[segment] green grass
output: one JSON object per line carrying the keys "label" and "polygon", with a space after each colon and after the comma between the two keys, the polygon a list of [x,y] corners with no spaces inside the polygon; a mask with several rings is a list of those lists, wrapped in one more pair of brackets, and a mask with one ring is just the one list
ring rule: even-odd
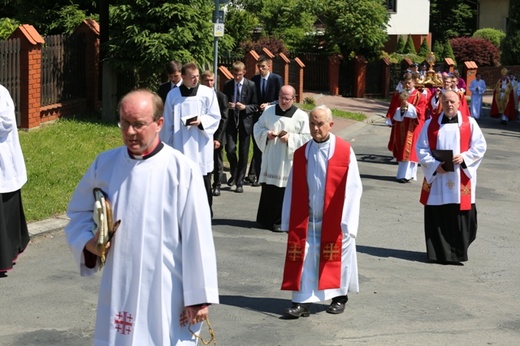
{"label": "green grass", "polygon": [[[362,121],[366,119],[366,115],[363,113],[355,112],[351,112],[335,109],[331,109],[332,113],[332,115],[336,117],[340,117],[354,120],[358,121]],[[298,107],[306,111],[310,111],[311,110],[316,106],[315,104],[307,103],[303,103],[301,104],[297,104]]]}
{"label": "green grass", "polygon": [[108,124],[91,120],[73,119],[61,119],[55,123],[27,132],[20,132],[19,135],[28,174],[28,182],[22,187],[22,196],[26,218],[29,222],[43,219],[64,213],[75,187],[94,159],[101,152],[122,145],[122,141],[120,131],[116,124]]}

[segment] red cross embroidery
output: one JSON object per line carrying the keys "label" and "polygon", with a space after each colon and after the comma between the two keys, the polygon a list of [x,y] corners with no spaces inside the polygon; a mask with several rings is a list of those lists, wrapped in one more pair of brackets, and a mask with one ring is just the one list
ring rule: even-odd
{"label": "red cross embroidery", "polygon": [[114,320],[116,332],[126,335],[131,333],[133,324],[132,322],[133,318],[131,314],[125,311],[117,313]]}

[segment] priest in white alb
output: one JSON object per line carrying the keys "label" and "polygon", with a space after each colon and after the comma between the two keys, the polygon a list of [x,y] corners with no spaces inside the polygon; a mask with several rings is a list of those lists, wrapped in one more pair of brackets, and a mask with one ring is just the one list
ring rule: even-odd
{"label": "priest in white alb", "polygon": [[472,80],[470,84],[469,89],[471,92],[471,105],[470,112],[471,116],[475,119],[479,119],[481,114],[482,108],[482,102],[483,96],[486,91],[486,86],[485,81],[481,77],[481,73],[476,73],[476,79]]}
{"label": "priest in white alb", "polygon": [[481,130],[476,121],[463,112],[459,111],[459,95],[453,91],[446,91],[441,97],[443,112],[439,117],[433,117],[425,123],[417,143],[417,153],[424,175],[420,201],[424,206],[424,224],[427,256],[430,261],[442,264],[452,264],[459,265],[463,262],[468,260],[468,248],[475,239],[477,230],[477,211],[475,203],[475,197],[477,178],[477,172],[486,151],[487,145]]}
{"label": "priest in white alb", "polygon": [[108,253],[102,271],[93,344],[97,346],[114,345],[196,345],[197,340],[188,328],[196,333],[200,332],[201,324],[208,316],[208,305],[219,303],[217,280],[216,261],[209,206],[199,200],[206,198],[199,167],[182,154],[160,141],[159,132],[163,124],[163,103],[159,96],[147,90],[135,90],[124,96],[119,105],[119,120],[124,146],[99,154],[79,183],[68,206],[69,223],[65,229],[67,241],[83,277],[95,274],[101,268],[96,264],[101,253],[97,241],[100,236],[94,220],[94,188],[101,189],[112,204],[113,220],[121,220],[117,231],[107,245]]}
{"label": "priest in white alb", "polygon": [[278,104],[267,107],[253,127],[255,140],[262,154],[261,169],[259,179],[261,186],[261,193],[256,220],[266,228],[278,232],[280,231],[283,198],[295,151],[310,139],[307,113],[294,105],[296,91],[291,85],[285,85],[280,88]]}
{"label": "priest in white alb", "polygon": [[328,132],[333,124],[331,110],[324,106],[318,106],[309,113],[309,125],[312,139],[294,153],[293,166],[285,192],[282,219],[282,230],[288,231],[288,238],[282,286],[282,290],[292,290],[292,306],[284,310],[284,317],[290,319],[309,316],[311,303],[333,299],[326,312],[333,314],[343,313],[348,299],[348,292],[359,292],[357,257],[355,240],[358,228],[362,186],[355,153],[348,142]]}
{"label": "priest in white alb", "polygon": [[200,74],[197,65],[193,63],[189,63],[182,66],[181,72],[182,82],[181,86],[170,91],[164,104],[164,125],[161,130],[160,137],[162,141],[183,153],[199,167],[204,183],[207,199],[211,209],[212,204],[211,175],[214,168],[214,151],[213,136],[218,128],[221,118],[220,110],[215,90],[203,85],[199,85]]}

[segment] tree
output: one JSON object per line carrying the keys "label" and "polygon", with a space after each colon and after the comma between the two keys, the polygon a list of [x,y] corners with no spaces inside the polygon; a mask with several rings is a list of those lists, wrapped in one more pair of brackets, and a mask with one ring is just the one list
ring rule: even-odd
{"label": "tree", "polygon": [[387,33],[387,25],[389,18],[388,12],[382,1],[376,0],[367,0],[363,1],[351,0],[330,0],[323,3],[323,10],[319,18],[326,26],[325,34],[329,44],[337,46],[345,57],[352,57],[358,55],[364,55],[367,59],[378,58],[384,45],[388,38]]}
{"label": "tree", "polygon": [[[307,36],[314,31],[313,26],[316,20],[315,9],[317,6],[317,2],[310,0],[234,0],[229,7],[229,11],[234,17],[237,13],[241,13],[241,18],[247,17],[250,23],[256,21],[258,27],[262,29],[261,36],[269,38],[282,39],[285,45],[290,49],[299,49],[307,40]],[[252,28],[244,28],[250,30],[244,31],[238,31],[233,28],[230,32],[236,42],[240,42],[251,38]],[[234,19],[230,25],[239,27],[240,23]]]}
{"label": "tree", "polygon": [[42,36],[55,34],[72,33],[85,18],[91,18],[98,19],[97,10],[95,2],[90,0],[40,0],[36,1],[16,0],[3,0],[6,6],[2,10],[2,16],[16,21],[22,23],[28,23],[34,26],[35,28]]}
{"label": "tree", "polygon": [[428,40],[424,39],[421,44],[420,48],[419,49],[418,55],[424,58],[428,56],[431,51],[428,42]]}
{"label": "tree", "polygon": [[444,50],[443,48],[444,54],[444,58],[451,58],[456,66],[457,64],[454,53],[449,40],[446,40],[444,44]]}
{"label": "tree", "polygon": [[520,45],[517,43],[520,42],[520,0],[510,0],[509,5],[509,18],[508,24],[506,30],[506,36],[503,41],[501,46],[502,50],[502,64],[507,65],[516,65],[520,64]]}
{"label": "tree", "polygon": [[443,58],[444,58],[444,48],[441,42],[436,40],[433,46],[433,52],[435,56],[437,61],[438,61]]}
{"label": "tree", "polygon": [[407,54],[417,54],[411,34],[410,36],[409,34],[405,45],[404,53]]}
{"label": "tree", "polygon": [[397,41],[396,45],[396,49],[395,52],[400,54],[404,54],[405,53],[405,49],[406,43],[404,39],[401,35],[399,35]]}
{"label": "tree", "polygon": [[170,0],[158,2],[153,5],[149,2],[144,0],[119,0],[116,5],[110,7],[110,38],[108,49],[110,61],[117,71],[123,71],[127,74],[133,74],[136,86],[156,87],[158,74],[162,72],[164,63],[170,60],[176,60],[182,63],[193,61],[202,69],[211,65],[213,52],[212,17],[214,1],[210,0]]}
{"label": "tree", "polygon": [[474,61],[479,67],[484,66],[498,66],[500,63],[500,50],[488,40],[477,37],[462,37],[460,38],[455,38],[450,41],[451,46],[456,59],[460,63],[467,61]]}
{"label": "tree", "polygon": [[430,0],[430,28],[434,41],[444,42],[448,39],[460,36],[469,36],[475,31],[476,23],[474,19],[477,10],[469,5],[476,2],[474,1],[462,0],[458,1],[448,0]]}
{"label": "tree", "polygon": [[14,20],[7,18],[0,18],[0,40],[4,40],[8,38],[20,24],[20,23]]}

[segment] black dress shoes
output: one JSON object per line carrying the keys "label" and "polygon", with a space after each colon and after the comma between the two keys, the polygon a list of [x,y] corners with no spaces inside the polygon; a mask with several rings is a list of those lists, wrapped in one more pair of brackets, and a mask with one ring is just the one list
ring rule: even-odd
{"label": "black dress shoes", "polygon": [[215,187],[214,189],[213,187],[212,194],[214,196],[220,196],[221,194],[220,188],[219,187]]}
{"label": "black dress shoes", "polygon": [[326,310],[327,313],[334,314],[339,314],[343,313],[345,309],[345,305],[348,300],[347,296],[340,296],[333,299],[331,304],[330,305]]}
{"label": "black dress shoes", "polygon": [[300,317],[309,317],[310,313],[310,303],[292,303],[292,306],[284,311],[284,317],[288,319],[297,319]]}
{"label": "black dress shoes", "polygon": [[237,186],[235,192],[238,193],[243,193],[244,191],[242,186]]}
{"label": "black dress shoes", "polygon": [[255,179],[252,183],[251,185],[255,187],[261,186],[260,185],[260,184],[258,180],[259,179]]}
{"label": "black dress shoes", "polygon": [[233,186],[235,183],[235,181],[233,177],[232,176],[228,179],[227,184],[229,186]]}

